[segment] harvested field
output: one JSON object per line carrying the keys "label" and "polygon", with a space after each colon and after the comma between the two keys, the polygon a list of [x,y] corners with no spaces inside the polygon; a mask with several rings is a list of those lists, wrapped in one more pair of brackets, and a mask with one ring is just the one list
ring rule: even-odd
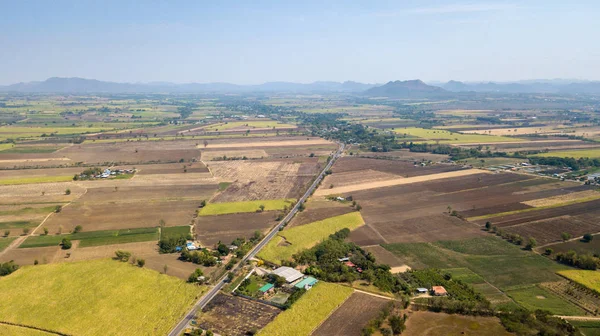
{"label": "harvested field", "polygon": [[34,329],[25,327],[11,325],[5,324],[0,324],[0,334],[4,336],[53,336],[56,334],[49,333]]}
{"label": "harvested field", "polygon": [[592,232],[600,232],[600,223],[596,222],[584,221],[576,217],[568,216],[564,216],[546,219],[503,228],[507,232],[518,234],[524,237],[532,237],[536,239],[538,244],[543,245],[554,242],[558,242],[562,240],[561,235],[564,231],[575,237],[584,235],[584,234]]}
{"label": "harvested field", "polygon": [[36,259],[40,264],[45,264],[55,262],[61,260],[60,255],[61,250],[59,246],[52,246],[48,247],[42,247],[38,248],[24,249],[14,248],[6,251],[0,255],[0,261],[3,262],[13,260],[19,265],[33,265]]}
{"label": "harvested field", "polygon": [[276,214],[267,212],[259,213],[254,213],[249,213],[233,214],[213,216],[202,216],[198,218],[195,228],[196,239],[200,241],[203,246],[212,246],[220,241],[228,244],[239,237],[250,238],[255,231],[265,232],[276,224],[275,218]]}
{"label": "harvested field", "polygon": [[521,202],[527,205],[533,207],[540,207],[551,206],[581,199],[591,198],[596,197],[600,198],[600,194],[596,191],[592,190],[586,190],[588,191],[575,192],[563,195],[550,197],[541,199],[537,199],[523,202]]}
{"label": "harvested field", "polygon": [[391,180],[377,182],[356,184],[338,188],[326,189],[319,188],[314,195],[319,196],[350,193],[356,191],[379,188],[393,186],[424,182],[442,179],[480,174],[488,172],[474,169],[469,169],[467,170],[462,170],[450,172],[404,178],[399,178]]}
{"label": "harvested field", "polygon": [[333,174],[355,171],[371,170],[408,177],[435,174],[454,171],[462,169],[459,165],[440,164],[425,166],[415,165],[411,162],[395,160],[373,159],[369,158],[343,157],[338,159],[332,168]]}
{"label": "harvested field", "polygon": [[198,325],[203,329],[210,330],[222,335],[241,336],[247,335],[252,330],[260,330],[274,319],[282,311],[275,307],[254,301],[235,296],[219,293],[208,304],[202,311],[197,320]]}
{"label": "harvested field", "polygon": [[182,159],[185,161],[189,161],[200,158],[200,150],[195,147],[195,142],[179,141],[142,141],[138,142],[123,142],[87,144],[71,146],[53,154],[62,157],[66,157],[74,162],[97,163],[101,164],[106,162],[110,162],[123,164],[127,163],[131,164],[149,162],[155,163],[178,162]]}
{"label": "harvested field", "polygon": [[363,158],[373,158],[377,159],[386,158],[392,158],[396,160],[417,161],[428,161],[439,162],[444,161],[449,159],[449,155],[436,154],[421,152],[411,152],[408,150],[397,150],[399,151],[383,152],[359,152],[356,156]]}
{"label": "harvested field", "polygon": [[379,245],[375,245],[371,246],[367,246],[362,248],[369,252],[374,256],[377,263],[382,264],[388,265],[393,268],[397,267],[401,267],[406,265],[392,253]]}
{"label": "harvested field", "polygon": [[337,173],[326,176],[321,184],[326,188],[330,188],[333,184],[334,187],[340,187],[357,184],[375,182],[396,179],[398,178],[398,175],[386,173],[369,169],[361,170]]}
{"label": "harvested field", "polygon": [[[196,298],[202,293],[203,287],[187,284],[180,280],[154,271],[111,260],[98,260],[74,263],[63,263],[25,267],[10,275],[0,279],[0,286],[3,297],[3,305],[0,305],[0,315],[7,321],[46,328],[68,334],[85,335],[152,334],[166,334],[187,311]],[[18,287],[19,291],[11,290]]]}
{"label": "harvested field", "polygon": [[[551,245],[552,246],[548,246],[553,249],[554,253],[562,252],[565,253],[569,251],[574,251],[578,254],[588,254],[592,255],[600,250],[600,234],[598,234],[593,236],[593,240],[589,242],[586,242],[582,240],[574,240]],[[543,253],[546,248],[540,248],[537,252]]]}
{"label": "harvested field", "polygon": [[501,324],[499,319],[494,317],[476,317],[419,311],[411,314],[406,322],[406,330],[401,334],[409,336],[420,336],[424,335],[433,336],[456,336],[461,335],[484,336],[509,336],[513,334],[506,331]]}
{"label": "harvested field", "polygon": [[[195,162],[191,163],[188,162],[184,163],[155,164],[141,165],[136,165],[137,172],[136,174],[146,175],[151,174],[160,174],[195,173],[208,173],[209,171],[206,167],[202,162]],[[125,169],[129,169],[131,167],[121,167]]]}
{"label": "harvested field", "polygon": [[[63,183],[45,183],[37,184],[15,185],[10,185],[0,186],[0,204],[8,204],[12,205],[17,204],[32,204],[65,203],[73,200],[85,193],[87,189],[73,182],[65,182]],[[64,195],[67,189],[71,190],[71,195]]]}
{"label": "harvested field", "polygon": [[[262,200],[238,202],[214,203],[211,202],[198,211],[200,216],[219,215],[237,213],[270,211],[281,210],[292,207],[296,199],[277,199],[273,200]],[[261,205],[264,209],[260,209]]]}
{"label": "harvested field", "polygon": [[74,203],[65,207],[60,213],[51,215],[43,226],[47,228],[51,233],[71,231],[77,225],[82,224],[84,231],[107,230],[129,228],[158,227],[160,218],[164,220],[167,226],[178,226],[187,225],[191,223],[200,204],[200,200],[166,201],[158,201],[150,200],[146,202],[128,203],[110,203],[98,204]]}
{"label": "harvested field", "polygon": [[150,186],[141,187],[121,186],[116,189],[113,187],[101,187],[88,189],[87,193],[73,203],[83,203],[87,205],[91,205],[121,203],[130,203],[156,201],[185,200],[200,200],[209,199],[213,193],[217,191],[217,185],[188,185],[173,187],[164,186],[148,187]]}
{"label": "harvested field", "polygon": [[217,160],[225,158],[243,158],[245,157],[249,159],[260,158],[266,158],[270,156],[264,151],[266,150],[258,149],[256,150],[232,150],[220,151],[222,150],[216,151],[202,151],[201,159],[204,161],[211,161],[217,159]]}
{"label": "harvested field", "polygon": [[88,247],[78,247],[70,251],[71,256],[63,261],[72,262],[98,259],[113,258],[116,250],[123,250],[131,252],[133,256],[140,258],[150,255],[158,254],[157,241],[149,241],[147,242],[140,242],[98,246]]}
{"label": "harvested field", "polygon": [[[355,211],[351,206],[346,205],[339,203],[335,204],[339,206],[312,208],[310,202],[306,210],[303,211],[296,214],[293,219],[287,227],[299,226],[326,219],[328,218],[343,215]],[[334,203],[336,202],[328,201],[328,203]]]}
{"label": "harvested field", "polygon": [[321,336],[335,335],[344,336],[360,336],[362,328],[372,319],[375,318],[383,307],[389,300],[358,292],[355,292],[326,320],[310,335]]}
{"label": "harvested field", "polygon": [[166,264],[167,268],[167,275],[176,277],[187,281],[190,275],[198,268],[202,269],[205,275],[210,278],[214,278],[214,273],[219,271],[216,267],[209,268],[189,262],[179,260],[180,255],[179,253],[171,254],[160,254],[156,251],[154,254],[144,255],[143,258],[146,262],[145,267],[162,273]]}
{"label": "harvested field", "polygon": [[[317,138],[309,140],[294,140],[272,141],[244,142],[246,143],[210,143],[206,148],[210,149],[219,148],[240,148],[263,147],[273,147],[296,146],[309,146],[316,145],[331,144],[331,142],[320,138]],[[204,148],[204,145],[199,145],[198,148]]]}

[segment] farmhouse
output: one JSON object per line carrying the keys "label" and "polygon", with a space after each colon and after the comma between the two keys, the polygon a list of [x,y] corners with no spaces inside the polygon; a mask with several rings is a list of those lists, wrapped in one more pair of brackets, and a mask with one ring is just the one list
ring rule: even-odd
{"label": "farmhouse", "polygon": [[274,291],[274,284],[270,283],[268,283],[266,284],[260,288],[259,289],[260,292],[264,294],[270,293]]}
{"label": "farmhouse", "polygon": [[281,266],[271,273],[282,277],[285,278],[286,282],[291,283],[303,277],[305,275],[304,274],[290,267],[285,266]]}
{"label": "farmhouse", "polygon": [[421,294],[425,294],[429,291],[428,290],[427,288],[424,288],[420,287],[422,288],[417,288],[416,291],[417,293]]}
{"label": "farmhouse", "polygon": [[311,289],[318,281],[318,280],[313,277],[310,276],[306,278],[297,283],[294,287],[301,289],[303,288],[307,290]]}
{"label": "farmhouse", "polygon": [[433,286],[432,289],[432,294],[435,296],[445,296],[448,294],[446,290],[443,286]]}

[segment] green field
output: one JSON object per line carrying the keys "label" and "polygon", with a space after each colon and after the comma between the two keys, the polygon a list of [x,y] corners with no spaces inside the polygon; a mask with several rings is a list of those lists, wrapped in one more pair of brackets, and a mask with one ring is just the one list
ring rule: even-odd
{"label": "green field", "polygon": [[165,335],[187,311],[195,300],[204,291],[202,287],[185,283],[181,280],[150,270],[111,260],[97,260],[91,261],[30,266],[26,266],[11,275],[0,278],[0,292],[2,296],[0,315],[4,321],[40,327],[72,335]]}
{"label": "green field", "polygon": [[582,316],[586,314],[584,310],[569,302],[564,300],[553,293],[537,286],[533,286],[507,291],[506,294],[524,307],[532,311],[534,311],[538,309],[547,310],[556,315],[573,316]]}
{"label": "green field", "polygon": [[0,222],[0,229],[22,228],[31,228],[35,227],[40,224],[40,222],[24,221],[11,221],[9,222]]}
{"label": "green field", "polygon": [[158,228],[138,228],[134,229],[129,229],[81,232],[76,234],[54,235],[29,236],[18,248],[28,248],[52,246],[56,246],[60,244],[63,238],[69,237],[72,240],[80,240],[79,247],[85,247],[126,243],[158,240]]}
{"label": "green field", "polygon": [[549,157],[561,157],[565,158],[569,157],[576,158],[580,158],[584,157],[591,158],[600,158],[600,148],[596,148],[592,149],[576,150],[554,151],[543,153],[534,155],[534,156]]}
{"label": "green field", "polygon": [[40,183],[63,182],[73,181],[73,175],[67,176],[50,176],[30,177],[16,178],[4,179],[0,179],[0,185],[10,185],[27,184]]}
{"label": "green field", "polygon": [[4,250],[4,249],[10,245],[10,243],[16,239],[16,237],[1,237],[0,240],[0,252]]}
{"label": "green field", "polygon": [[320,282],[302,296],[291,308],[278,315],[275,319],[258,333],[258,335],[273,336],[308,335],[353,293],[353,289],[343,286],[322,282]]}
{"label": "green field", "polygon": [[291,205],[296,199],[279,199],[277,200],[267,200],[247,201],[237,202],[215,203],[210,203],[198,211],[200,216],[216,215],[251,212],[257,212],[261,204],[265,206],[265,211],[278,210],[282,210],[286,206],[291,207]]}
{"label": "green field", "polygon": [[488,135],[470,134],[464,134],[447,131],[446,130],[432,129],[417,128],[411,127],[413,128],[399,128],[394,130],[395,133],[402,135],[404,134],[420,138],[427,142],[453,143],[461,144],[476,143],[510,142],[523,141],[522,139],[510,137]]}
{"label": "green field", "polygon": [[584,321],[570,320],[569,323],[577,327],[581,331],[584,336],[600,336],[600,321]]}
{"label": "green field", "polygon": [[30,214],[48,214],[54,211],[55,209],[55,205],[51,205],[53,206],[39,207],[34,208],[32,207],[27,207],[15,210],[0,210],[0,216],[16,216]]}
{"label": "green field", "polygon": [[49,147],[45,146],[41,147],[25,146],[16,146],[11,148],[3,150],[2,150],[0,146],[0,154],[17,154],[40,153],[51,153],[61,148],[62,147]]}
{"label": "green field", "polygon": [[591,289],[597,293],[600,293],[600,272],[596,271],[586,270],[565,270],[559,272],[560,275],[565,277],[569,279],[586,287]]}
{"label": "green field", "polygon": [[190,232],[190,226],[184,226],[165,227],[161,229],[161,236],[165,237],[168,236],[186,236],[191,233]]}
{"label": "green field", "polygon": [[387,244],[383,246],[412,268],[419,269],[431,267],[443,269],[452,268],[467,268],[493,285],[503,290],[518,286],[531,285],[543,282],[556,281],[560,279],[554,272],[568,268],[539,255],[526,251],[497,237],[490,236],[459,241],[442,241],[434,243],[409,243]]}
{"label": "green field", "polygon": [[[278,263],[282,260],[290,260],[294,254],[311,247],[325,239],[330,235],[344,228],[352,230],[364,225],[364,221],[359,211],[350,213],[303,225],[290,228],[279,232],[279,238],[272,239],[259,253],[258,257],[271,262]],[[283,242],[287,242],[287,244],[279,245]]]}

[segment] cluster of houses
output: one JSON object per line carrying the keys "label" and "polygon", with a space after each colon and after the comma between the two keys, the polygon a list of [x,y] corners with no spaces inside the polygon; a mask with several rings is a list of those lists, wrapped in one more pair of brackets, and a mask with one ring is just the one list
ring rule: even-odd
{"label": "cluster of houses", "polygon": [[136,169],[116,169],[112,170],[108,168],[106,168],[101,174],[93,175],[87,176],[89,175],[83,174],[79,175],[79,178],[83,179],[96,178],[110,178],[108,177],[124,174],[131,174],[135,173]]}
{"label": "cluster of houses", "polygon": [[345,258],[340,258],[337,260],[341,262],[348,267],[353,268],[355,268],[358,273],[362,273],[363,272],[362,268],[361,268],[357,266],[353,263],[350,261],[348,257],[343,257]]}
{"label": "cluster of houses", "polygon": [[429,294],[433,296],[447,296],[448,294],[446,290],[443,286],[432,286],[432,288],[430,289],[421,287],[416,289],[417,294]]}

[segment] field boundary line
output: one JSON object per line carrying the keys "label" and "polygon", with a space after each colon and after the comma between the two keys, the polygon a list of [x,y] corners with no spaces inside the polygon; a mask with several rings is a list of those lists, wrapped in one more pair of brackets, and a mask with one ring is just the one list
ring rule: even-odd
{"label": "field boundary line", "polygon": [[349,299],[354,293],[352,293],[346,297],[343,302],[342,302],[334,309],[323,319],[321,321],[317,326],[310,331],[309,335],[311,335],[326,321]]}
{"label": "field boundary line", "polygon": [[18,327],[23,328],[36,330],[51,334],[63,336],[70,336],[70,334],[67,334],[56,331],[51,330],[39,327],[32,326],[16,323],[14,323],[6,321],[0,321],[0,324],[9,325]]}
{"label": "field boundary line", "polygon": [[395,298],[389,297],[383,295],[377,294],[362,290],[354,288],[354,291],[360,293],[361,293],[372,296],[384,299],[393,301],[397,301]]}

